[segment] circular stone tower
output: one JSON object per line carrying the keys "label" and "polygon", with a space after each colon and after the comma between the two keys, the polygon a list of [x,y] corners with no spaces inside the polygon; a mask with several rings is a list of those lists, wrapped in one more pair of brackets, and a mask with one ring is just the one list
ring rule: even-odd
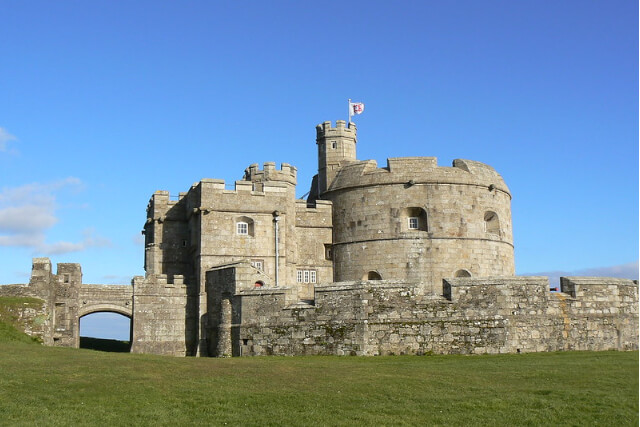
{"label": "circular stone tower", "polygon": [[[355,161],[356,130],[352,123],[347,129],[344,122],[338,121],[334,129],[328,121],[317,127],[317,139],[319,154],[318,197],[333,202],[333,257],[335,281],[372,280],[376,279],[403,280],[421,282],[438,293],[444,277],[458,277],[509,276],[515,274],[510,200],[511,195],[502,177],[491,167],[480,162],[456,159],[451,167],[438,167],[436,157],[389,158],[386,168],[378,168],[375,160]],[[340,151],[340,142],[347,142],[349,150]],[[345,134],[343,139],[335,138]]]}

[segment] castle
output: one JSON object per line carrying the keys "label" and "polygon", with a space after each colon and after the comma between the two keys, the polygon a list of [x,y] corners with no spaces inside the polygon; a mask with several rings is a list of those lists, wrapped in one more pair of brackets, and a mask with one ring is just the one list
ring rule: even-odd
{"label": "castle", "polygon": [[623,279],[574,277],[561,279],[561,292],[550,292],[546,277],[515,277],[510,191],[501,176],[490,166],[471,160],[455,160],[452,167],[439,167],[434,157],[390,158],[382,169],[373,160],[359,161],[356,156],[357,130],[354,124],[337,121],[335,127],[329,121],[316,126],[318,173],[313,179],[307,200],[296,199],[297,169],[289,164],[250,165],[232,190],[226,190],[224,180],[202,179],[174,201],[166,191],[155,191],[148,205],[145,226],[145,277],[134,277],[131,287],[84,285],[79,264],[58,264],[58,274],[53,274],[48,259],[35,259],[31,283],[11,292],[38,295],[46,300],[51,333],[41,332],[48,344],[78,346],[78,318],[95,311],[116,311],[132,318],[132,352],[178,355],[237,356],[241,355],[350,354],[501,353],[527,351],[638,349],[638,282]]}

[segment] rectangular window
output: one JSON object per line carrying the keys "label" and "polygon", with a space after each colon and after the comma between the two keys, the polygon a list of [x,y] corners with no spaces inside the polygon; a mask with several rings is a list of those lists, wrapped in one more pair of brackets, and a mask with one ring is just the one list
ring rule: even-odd
{"label": "rectangular window", "polygon": [[314,270],[297,270],[297,282],[300,283],[316,283],[317,281],[317,272]]}
{"label": "rectangular window", "polygon": [[408,220],[408,228],[417,230],[419,227],[419,222],[418,217],[409,217]]}
{"label": "rectangular window", "polygon": [[331,244],[324,244],[325,252],[325,259],[328,260],[332,260],[332,248]]}
{"label": "rectangular window", "polygon": [[252,260],[251,263],[252,266],[262,271],[263,269],[263,260]]}
{"label": "rectangular window", "polygon": [[248,224],[245,222],[238,222],[237,225],[237,234],[240,235],[248,235]]}

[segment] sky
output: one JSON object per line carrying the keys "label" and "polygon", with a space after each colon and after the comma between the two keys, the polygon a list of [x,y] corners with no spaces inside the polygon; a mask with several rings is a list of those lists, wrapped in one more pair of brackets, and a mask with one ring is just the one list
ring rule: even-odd
{"label": "sky", "polygon": [[347,120],[347,99],[365,103],[365,112],[354,119],[358,127],[358,159],[373,159],[385,167],[387,157],[436,156],[440,166],[450,166],[455,158],[478,160],[494,167],[510,186],[517,274],[592,275],[638,278],[638,1],[406,1],[400,6],[387,1],[314,2],[286,1],[26,1],[0,0],[3,21],[0,27],[0,284],[28,283],[32,257],[82,264],[84,283],[128,284],[135,275],[144,275],[143,227],[147,203],[155,190],[167,190],[175,197],[203,178],[223,178],[231,189],[250,163],[290,163],[298,168],[297,196],[304,196],[317,169],[315,126],[325,121]]}

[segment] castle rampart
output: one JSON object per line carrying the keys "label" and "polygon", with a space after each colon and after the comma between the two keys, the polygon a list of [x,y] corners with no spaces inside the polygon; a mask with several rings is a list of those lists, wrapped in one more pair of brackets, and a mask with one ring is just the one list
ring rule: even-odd
{"label": "castle rampart", "polygon": [[[279,297],[267,293],[267,289],[254,293],[233,288],[238,266],[228,266],[216,272],[218,280],[210,280],[208,312],[220,314],[226,309],[228,319],[222,322],[225,334],[216,330],[222,324],[214,319],[210,322],[210,347],[224,350],[218,355],[320,354],[357,355],[412,354],[482,354],[574,350],[638,350],[638,285],[630,280],[591,278],[586,288],[583,279],[565,278],[570,283],[581,283],[584,299],[575,299],[565,292],[550,292],[547,277],[458,278],[445,280],[443,296],[429,294],[412,282],[371,281],[336,283],[315,287],[314,304],[291,304],[284,289],[278,292]],[[224,303],[215,295],[223,295]]]}

